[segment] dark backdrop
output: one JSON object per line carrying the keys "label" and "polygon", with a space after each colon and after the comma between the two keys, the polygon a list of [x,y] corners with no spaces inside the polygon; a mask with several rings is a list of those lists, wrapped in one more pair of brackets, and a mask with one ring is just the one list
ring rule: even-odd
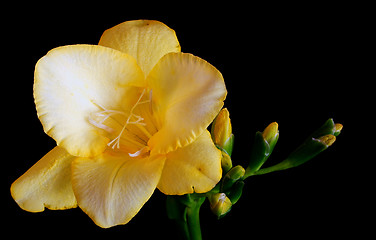
{"label": "dark backdrop", "polygon": [[352,224],[358,220],[352,214],[357,212],[348,197],[353,195],[355,190],[345,159],[350,149],[344,144],[351,139],[348,134],[351,128],[349,117],[354,114],[350,108],[355,94],[348,84],[355,82],[354,75],[359,34],[355,15],[357,11],[350,6],[338,5],[275,5],[271,3],[262,6],[250,5],[220,5],[184,4],[150,6],[146,3],[138,5],[94,3],[87,5],[63,3],[47,6],[25,6],[30,9],[22,13],[17,5],[12,7],[3,24],[2,41],[7,63],[3,71],[10,74],[2,80],[11,84],[3,93],[5,108],[2,116],[4,137],[6,144],[3,160],[6,164],[2,173],[4,186],[1,195],[6,202],[6,230],[12,229],[12,236],[26,234],[44,239],[60,236],[73,237],[79,234],[95,237],[133,239],[137,235],[139,240],[149,238],[177,239],[177,232],[165,212],[165,196],[157,190],[152,197],[129,224],[108,229],[100,229],[79,208],[63,211],[45,211],[41,213],[31,213],[21,210],[10,196],[9,188],[12,183],[46,153],[55,146],[55,142],[45,134],[37,117],[33,100],[33,76],[35,63],[51,49],[58,46],[81,43],[96,45],[103,31],[126,20],[141,19],[155,19],[163,22],[176,31],[183,52],[188,52],[207,60],[223,73],[229,94],[224,105],[230,110],[235,140],[233,158],[234,164],[246,164],[255,131],[264,129],[271,121],[279,122],[280,139],[269,162],[279,162],[314,130],[331,117],[337,122],[344,124],[344,129],[334,145],[315,159],[297,168],[248,179],[241,199],[224,219],[218,220],[210,212],[208,203],[204,204],[201,211],[202,228],[204,239],[226,239],[230,237],[246,239],[283,236],[304,239],[308,236],[335,236],[353,231]]}

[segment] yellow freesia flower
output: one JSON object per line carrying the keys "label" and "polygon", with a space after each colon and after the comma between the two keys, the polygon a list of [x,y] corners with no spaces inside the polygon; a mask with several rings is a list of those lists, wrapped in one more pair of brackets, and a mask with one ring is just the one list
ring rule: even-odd
{"label": "yellow freesia flower", "polygon": [[57,146],[53,149],[11,185],[12,196],[22,209],[33,212],[43,211],[45,207],[52,209],[65,209],[79,206],[98,225],[105,228],[120,224],[126,224],[136,214],[157,188],[165,194],[181,195],[196,192],[206,192],[212,189],[221,178],[221,152],[214,146],[209,133],[206,129],[221,109],[227,93],[222,75],[219,71],[207,62],[193,55],[180,52],[180,46],[174,31],[158,21],[137,20],[122,23],[104,32],[98,45],[74,45],[55,48],[37,62],[35,72],[34,95],[38,116],[46,133],[57,141]]}

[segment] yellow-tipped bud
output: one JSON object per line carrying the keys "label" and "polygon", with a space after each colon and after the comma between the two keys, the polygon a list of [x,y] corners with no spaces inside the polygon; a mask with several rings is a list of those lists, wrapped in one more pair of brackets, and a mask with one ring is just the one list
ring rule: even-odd
{"label": "yellow-tipped bud", "polygon": [[325,135],[317,139],[328,147],[330,146],[335,142],[336,138],[334,135],[328,134],[329,135]]}
{"label": "yellow-tipped bud", "polygon": [[245,169],[242,166],[238,165],[234,167],[224,176],[222,183],[222,188],[225,192],[226,191],[232,187],[235,182],[239,180],[243,177],[245,173]]}
{"label": "yellow-tipped bud", "polygon": [[232,152],[233,140],[232,127],[230,118],[229,117],[229,112],[227,108],[223,108],[219,113],[216,118],[213,122],[211,130],[211,133],[213,141],[216,145],[224,150],[225,150],[230,156]]}
{"label": "yellow-tipped bud", "polygon": [[232,205],[231,200],[227,197],[225,193],[217,193],[215,194],[214,194],[209,197],[210,207],[213,213],[219,218],[223,216],[228,213],[231,209]]}
{"label": "yellow-tipped bud", "polygon": [[269,146],[269,150],[268,155],[270,155],[274,148],[279,138],[278,122],[273,122],[266,127],[263,132],[262,135],[264,139],[268,144]]}
{"label": "yellow-tipped bud", "polygon": [[229,171],[232,167],[232,162],[231,158],[226,152],[222,151],[221,166],[223,170],[225,173]]}
{"label": "yellow-tipped bud", "polygon": [[343,128],[343,125],[339,123],[336,123],[334,127],[335,128],[334,132],[334,136],[338,136]]}
{"label": "yellow-tipped bud", "polygon": [[270,144],[270,143],[276,139],[278,134],[279,134],[278,127],[278,123],[276,122],[272,122],[274,123],[269,124],[265,129],[262,134],[264,139]]}

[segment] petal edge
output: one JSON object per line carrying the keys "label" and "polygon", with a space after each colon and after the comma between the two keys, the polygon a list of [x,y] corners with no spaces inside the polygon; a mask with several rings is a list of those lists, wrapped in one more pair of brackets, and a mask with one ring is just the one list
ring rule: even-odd
{"label": "petal edge", "polygon": [[153,20],[136,20],[132,21],[127,21],[117,25],[105,31],[101,37],[99,44],[100,45],[112,48],[123,52],[129,54],[134,57],[146,76],[159,60],[161,57],[170,52],[180,52],[180,45],[176,36],[175,31],[170,28],[161,22]]}
{"label": "petal edge", "polygon": [[20,207],[24,210],[32,212],[39,212],[44,211],[45,207],[52,210],[59,210],[77,207],[77,203],[72,189],[71,178],[71,163],[75,157],[68,154],[63,148],[55,147],[35,164],[25,173],[14,182],[11,186],[11,195]]}

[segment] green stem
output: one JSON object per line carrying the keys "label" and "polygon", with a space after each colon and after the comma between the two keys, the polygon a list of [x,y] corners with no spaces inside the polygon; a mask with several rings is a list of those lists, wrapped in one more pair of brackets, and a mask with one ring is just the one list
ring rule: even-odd
{"label": "green stem", "polygon": [[205,200],[205,196],[200,198],[195,199],[191,202],[190,206],[188,206],[186,210],[186,214],[188,229],[190,237],[190,240],[202,240],[199,215],[201,205],[202,205]]}
{"label": "green stem", "polygon": [[199,213],[199,209],[195,209],[189,208],[187,210],[187,220],[188,230],[190,235],[190,239],[193,240],[200,240],[202,239],[200,226]]}
{"label": "green stem", "polygon": [[289,162],[285,161],[282,162],[273,166],[261,169],[258,171],[252,174],[253,175],[260,175],[270,173],[276,171],[284,170],[289,168],[293,167]]}
{"label": "green stem", "polygon": [[200,208],[207,196],[200,194],[188,194],[181,196],[167,196],[166,203],[166,208],[169,219],[174,220],[179,228],[185,240],[202,240],[201,234],[199,214]]}

